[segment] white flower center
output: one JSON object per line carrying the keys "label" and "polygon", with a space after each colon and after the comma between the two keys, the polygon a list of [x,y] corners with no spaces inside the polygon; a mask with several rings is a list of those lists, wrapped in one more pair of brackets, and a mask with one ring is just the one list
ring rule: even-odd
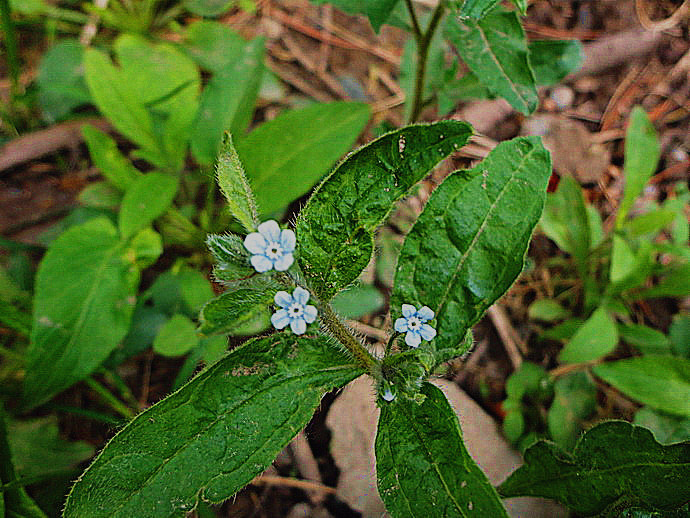
{"label": "white flower center", "polygon": [[297,303],[293,303],[288,309],[288,314],[290,318],[298,318],[302,316],[303,314],[303,307],[301,304]]}
{"label": "white flower center", "polygon": [[275,242],[270,242],[265,250],[265,254],[269,259],[276,260],[283,256],[283,250],[279,243]]}
{"label": "white flower center", "polygon": [[419,318],[414,316],[409,318],[407,322],[408,328],[412,330],[416,330],[420,328],[421,326],[421,322]]}

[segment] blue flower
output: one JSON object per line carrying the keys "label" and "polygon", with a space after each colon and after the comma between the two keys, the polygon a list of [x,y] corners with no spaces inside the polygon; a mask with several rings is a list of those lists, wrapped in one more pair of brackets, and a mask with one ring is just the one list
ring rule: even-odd
{"label": "blue flower", "polygon": [[291,295],[284,291],[278,291],[274,297],[275,302],[281,309],[272,315],[271,320],[274,327],[280,330],[284,328],[289,324],[293,333],[299,335],[305,333],[307,324],[314,322],[317,315],[317,309],[311,305],[306,305],[310,296],[309,291],[297,286]]}
{"label": "blue flower", "polygon": [[294,260],[293,255],[295,248],[296,241],[294,231],[287,229],[280,230],[277,222],[273,220],[269,220],[259,225],[258,232],[251,233],[247,235],[244,241],[244,245],[247,250],[253,254],[250,260],[252,265],[258,273],[266,272],[274,268],[278,271],[285,271],[291,266]]}
{"label": "blue flower", "polygon": [[407,304],[403,304],[402,309],[403,317],[397,319],[394,326],[395,331],[402,333],[406,333],[405,341],[408,346],[417,348],[422,340],[431,341],[436,335],[436,330],[424,322],[434,318],[434,313],[427,305],[418,310],[414,306]]}

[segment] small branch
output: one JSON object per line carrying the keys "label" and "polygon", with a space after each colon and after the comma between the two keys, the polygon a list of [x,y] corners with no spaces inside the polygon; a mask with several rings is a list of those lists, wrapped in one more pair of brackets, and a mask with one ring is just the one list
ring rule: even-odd
{"label": "small branch", "polygon": [[278,485],[287,487],[291,487],[304,490],[319,491],[329,494],[336,494],[336,489],[314,482],[278,476],[264,475],[256,478],[250,483],[253,485]]}

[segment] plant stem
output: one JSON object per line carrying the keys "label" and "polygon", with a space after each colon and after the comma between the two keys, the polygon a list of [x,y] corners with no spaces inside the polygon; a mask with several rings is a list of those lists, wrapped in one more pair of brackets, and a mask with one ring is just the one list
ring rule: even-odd
{"label": "plant stem", "polygon": [[7,55],[7,59],[11,82],[11,95],[12,101],[19,93],[19,73],[20,69],[17,50],[17,44],[16,35],[11,17],[11,9],[9,4],[9,0],[0,0],[0,13],[2,30],[4,35],[4,42]]}
{"label": "plant stem", "polygon": [[137,414],[114,396],[107,388],[92,378],[86,378],[85,381],[86,385],[99,395],[103,401],[111,407],[115,411],[127,419],[131,419]]}
{"label": "plant stem", "polygon": [[406,0],[406,4],[412,20],[413,26],[413,33],[415,38],[417,49],[417,62],[415,87],[413,103],[413,108],[408,123],[415,123],[419,118],[424,105],[423,98],[428,54],[430,43],[436,31],[445,11],[442,0],[439,2],[433,14],[426,32],[422,33],[411,0]]}
{"label": "plant stem", "polygon": [[378,364],[377,360],[373,357],[360,341],[356,339],[342,323],[331,307],[328,303],[320,303],[321,317],[322,321],[328,329],[335,337],[353,356],[357,361],[359,366],[371,373]]}

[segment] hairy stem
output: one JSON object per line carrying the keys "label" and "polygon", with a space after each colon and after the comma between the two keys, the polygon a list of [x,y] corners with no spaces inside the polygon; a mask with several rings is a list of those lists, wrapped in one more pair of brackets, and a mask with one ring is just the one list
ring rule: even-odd
{"label": "hairy stem", "polygon": [[371,373],[377,365],[377,361],[362,344],[359,340],[355,338],[343,324],[328,303],[320,304],[321,316],[321,320],[333,335],[353,356],[356,360],[359,366]]}
{"label": "hairy stem", "polygon": [[417,49],[417,59],[416,76],[413,103],[413,108],[408,123],[415,123],[419,118],[424,105],[424,88],[426,77],[426,70],[430,43],[436,31],[445,11],[443,4],[440,0],[435,10],[426,32],[422,33],[419,26],[414,8],[411,0],[406,0],[406,4],[412,20],[413,26],[413,34],[415,38]]}

